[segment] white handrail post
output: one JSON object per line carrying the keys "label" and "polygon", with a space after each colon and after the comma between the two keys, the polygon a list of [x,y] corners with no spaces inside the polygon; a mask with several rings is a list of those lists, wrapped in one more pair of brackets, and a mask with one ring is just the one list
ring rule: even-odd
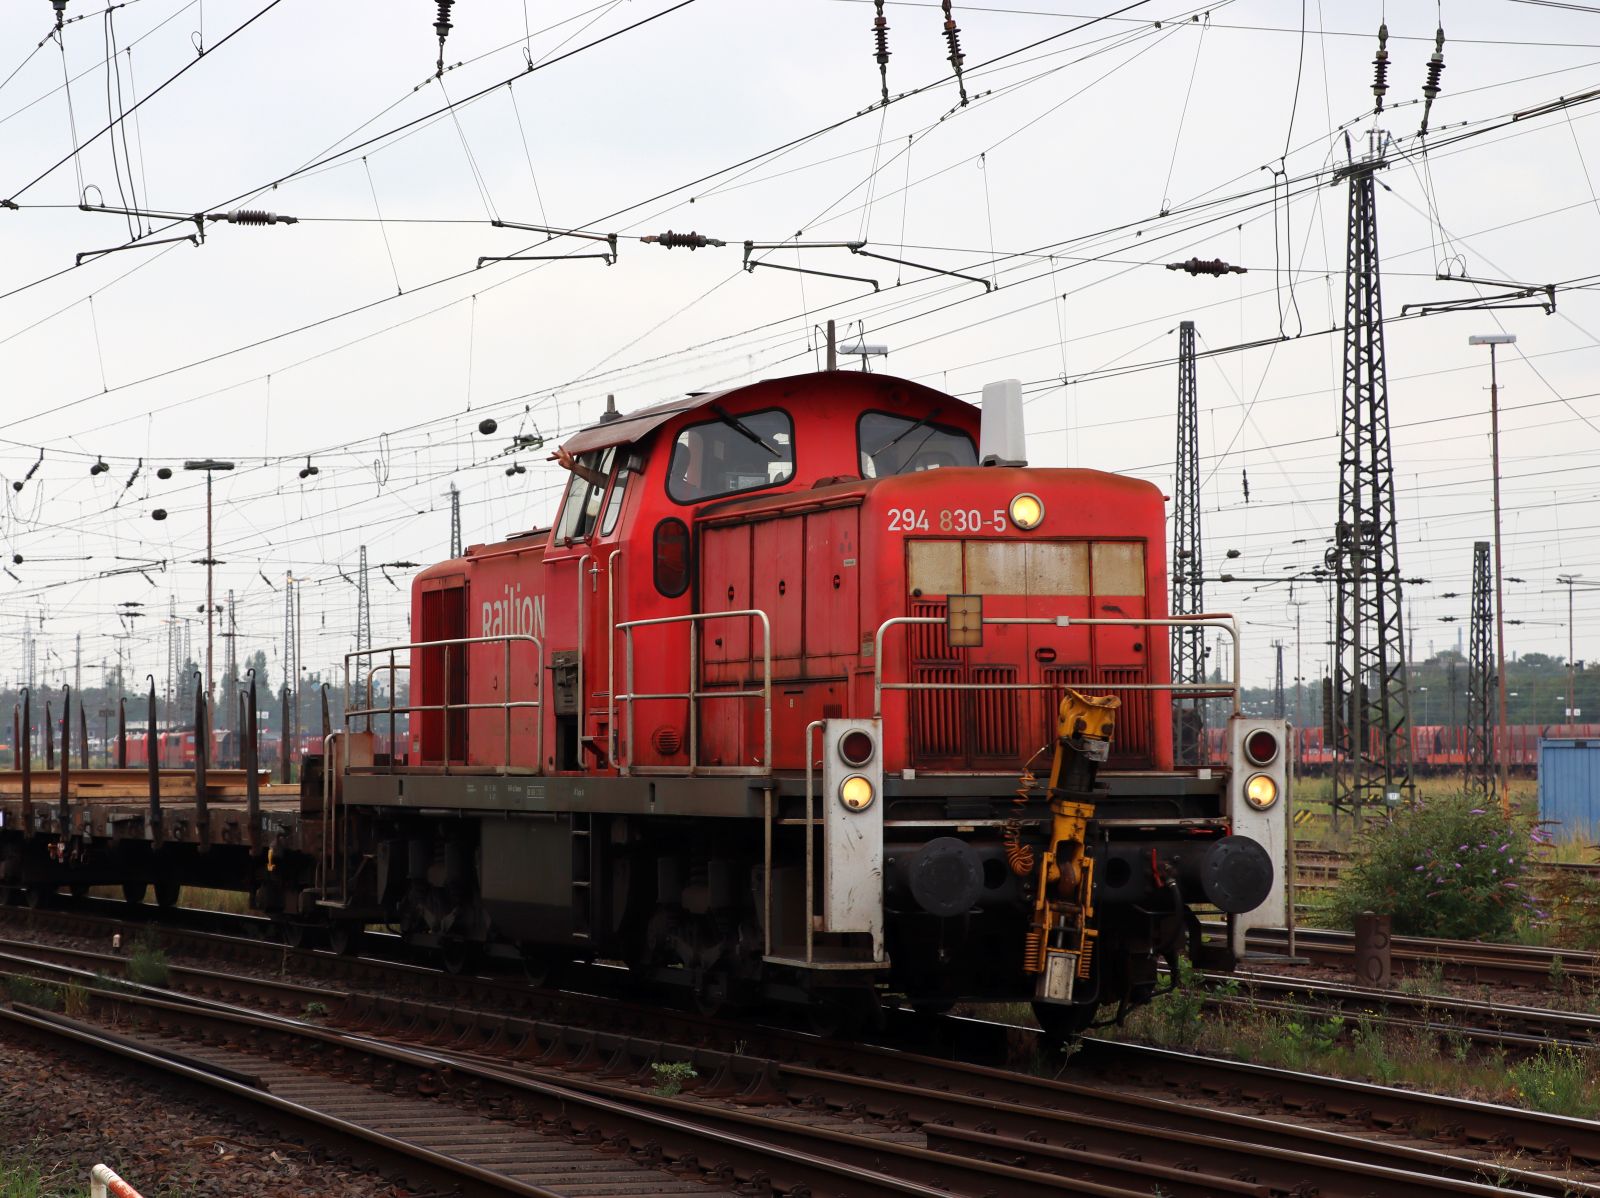
{"label": "white handrail post", "polygon": [[[624,625],[625,647],[625,683],[627,694],[626,736],[625,745],[630,756],[635,751],[634,726],[634,715],[635,703],[633,698],[635,687],[633,664],[633,627]],[[631,763],[624,773],[631,773],[632,769]]]}
{"label": "white handrail post", "polygon": [[812,721],[807,726],[804,739],[806,787],[805,792],[805,831],[806,841],[805,864],[805,900],[804,904],[805,960],[808,965],[813,962],[814,824],[813,769],[812,733],[822,729],[822,721]]}
{"label": "white handrail post", "polygon": [[763,698],[764,716],[764,748],[762,762],[763,767],[770,772],[774,767],[773,757],[772,698],[772,661],[770,620],[764,610],[757,609],[763,628],[764,650]]}
{"label": "white handrail post", "polygon": [[690,769],[691,775],[698,769],[698,695],[700,679],[698,664],[699,642],[699,623],[691,618],[689,622],[689,680],[688,709]]}

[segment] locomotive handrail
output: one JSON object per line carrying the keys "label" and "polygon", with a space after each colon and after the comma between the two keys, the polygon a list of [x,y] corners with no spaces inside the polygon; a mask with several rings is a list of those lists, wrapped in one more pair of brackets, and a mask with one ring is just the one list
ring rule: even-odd
{"label": "locomotive handrail", "polygon": [[[625,634],[625,693],[614,696],[613,702],[626,702],[626,747],[631,758],[634,746],[634,705],[637,700],[668,699],[687,699],[689,726],[688,744],[690,761],[686,768],[653,766],[637,767],[616,762],[619,773],[762,775],[772,771],[772,677],[771,624],[766,612],[760,609],[739,609],[727,611],[693,613],[620,622],[614,626]],[[759,689],[700,690],[699,621],[739,617],[760,619],[763,642],[763,683]],[[698,762],[698,701],[703,698],[732,699],[761,697],[763,704],[763,752],[760,766],[700,766]],[[634,628],[687,622],[689,633],[690,680],[688,692],[643,693],[634,691]]]}
{"label": "locomotive handrail", "polygon": [[[541,639],[528,633],[513,633],[491,636],[449,638],[377,647],[349,652],[344,657],[346,703],[350,697],[350,673],[352,660],[386,653],[390,655],[389,663],[374,665],[368,678],[369,704],[372,675],[384,668],[392,672],[400,668],[411,670],[411,664],[400,665],[392,659],[396,652],[424,649],[442,649],[441,677],[444,702],[440,704],[407,703],[395,705],[395,688],[392,684],[386,707],[345,708],[344,717],[347,731],[353,719],[367,716],[369,732],[371,716],[388,714],[390,722],[391,769],[395,750],[395,717],[399,714],[442,712],[444,716],[442,766],[448,774],[450,763],[450,713],[455,711],[498,710],[504,713],[504,759],[501,769],[511,769],[511,714],[513,710],[533,710],[541,714],[534,720],[535,738],[535,770],[542,773],[543,753],[543,731],[544,647]],[[502,675],[508,696],[511,688],[510,650],[514,643],[533,645],[536,654],[535,697],[531,700],[506,700],[488,703],[450,702],[449,675],[451,646],[487,644],[501,644],[503,649]]]}
{"label": "locomotive handrail", "polygon": [[[1157,683],[1104,683],[1107,689],[1129,691],[1163,691],[1198,697],[1220,691],[1231,694],[1235,714],[1242,714],[1242,695],[1239,684],[1241,657],[1237,620],[1229,614],[1214,613],[1160,618],[987,617],[981,619],[982,625],[1090,626],[1187,626],[1215,628],[1229,633],[1233,652],[1232,684],[1163,682]],[[893,626],[944,625],[948,622],[940,617],[898,616],[885,621],[878,627],[874,637],[873,717],[883,719],[882,694],[884,690],[916,691],[921,690],[1058,690],[1061,683],[1034,683],[884,682],[883,677],[883,650],[885,633]]]}

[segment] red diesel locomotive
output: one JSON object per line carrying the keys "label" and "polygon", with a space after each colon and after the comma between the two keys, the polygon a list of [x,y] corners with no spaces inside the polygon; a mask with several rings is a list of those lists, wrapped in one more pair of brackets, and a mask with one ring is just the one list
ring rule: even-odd
{"label": "red diesel locomotive", "polygon": [[[482,951],[551,964],[575,958],[621,960],[644,978],[685,987],[705,1009],[770,1001],[866,1009],[885,991],[931,1006],[959,999],[1034,999],[1048,1028],[1081,1029],[1104,1003],[1123,1011],[1154,993],[1159,962],[1186,950],[1226,964],[1250,921],[1281,922],[1286,777],[1283,722],[1234,716],[1228,731],[1231,768],[1174,769],[1162,494],[1149,483],[1092,470],[1030,468],[1021,462],[1018,385],[998,384],[979,409],[909,380],[827,371],[684,398],[603,420],[565,442],[573,472],[554,523],[426,569],[413,582],[413,644],[380,648],[348,659],[346,729],[331,737],[320,802],[339,836],[322,864],[280,853],[257,891],[261,906],[328,918],[343,945],[366,923],[388,922],[459,963]],[[1202,938],[1194,905],[1227,912],[1233,931],[1227,943]],[[408,707],[366,698],[408,670]],[[378,736],[407,735],[403,763],[377,749]],[[1229,617],[1197,617],[1208,626],[1237,631]]]}

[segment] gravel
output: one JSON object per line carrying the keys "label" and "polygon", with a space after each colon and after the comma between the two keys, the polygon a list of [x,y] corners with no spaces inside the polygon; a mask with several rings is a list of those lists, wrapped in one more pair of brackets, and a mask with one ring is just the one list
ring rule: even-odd
{"label": "gravel", "polygon": [[432,1198],[439,1191],[410,1189],[350,1162],[331,1159],[317,1148],[285,1140],[271,1131],[248,1127],[228,1114],[208,1109],[160,1084],[111,1071],[95,1072],[78,1059],[0,1034],[0,1164],[37,1170],[46,1182],[39,1198],[87,1194],[89,1170],[94,1163],[107,1163],[147,1198],[386,1198]]}

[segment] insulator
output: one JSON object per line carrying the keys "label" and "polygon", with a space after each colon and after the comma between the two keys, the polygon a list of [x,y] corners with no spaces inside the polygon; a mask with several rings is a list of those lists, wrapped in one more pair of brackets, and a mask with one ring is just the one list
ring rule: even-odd
{"label": "insulator", "polygon": [[1445,65],[1442,52],[1444,41],[1442,26],[1436,31],[1436,48],[1430,58],[1427,70],[1427,76],[1423,91],[1424,96],[1429,100],[1436,98],[1440,90],[1440,78]]}
{"label": "insulator", "polygon": [[212,216],[211,219],[219,219],[231,224],[242,225],[274,225],[280,223],[290,224],[298,223],[298,218],[261,210],[243,209],[235,209],[219,216]]}
{"label": "insulator", "polygon": [[1170,270],[1181,270],[1195,276],[1204,274],[1218,277],[1230,273],[1240,274],[1248,273],[1248,268],[1231,265],[1220,259],[1207,260],[1192,258],[1183,262],[1169,263],[1166,268]]}
{"label": "insulator", "polygon": [[664,248],[687,248],[691,250],[711,246],[725,246],[725,241],[702,235],[697,232],[679,233],[670,230],[663,234],[657,235],[647,235],[641,238],[642,242],[659,244]]}
{"label": "insulator", "polygon": [[942,0],[942,7],[945,17],[943,32],[949,47],[949,59],[957,82],[961,105],[965,106],[968,102],[962,70],[964,58],[960,45],[960,29],[951,14],[951,0]]}
{"label": "insulator", "polygon": [[1387,79],[1389,56],[1386,47],[1388,35],[1387,24],[1382,23],[1379,32],[1379,47],[1374,62],[1374,75],[1373,92],[1376,102],[1376,111],[1381,112],[1383,108],[1384,97],[1388,89]]}
{"label": "insulator", "polygon": [[437,19],[434,25],[435,30],[442,44],[453,27],[449,17],[454,0],[437,0]]}
{"label": "insulator", "polygon": [[882,9],[882,0],[877,0],[878,7],[876,16],[873,24],[876,49],[875,59],[881,67],[886,65],[891,53],[888,48],[887,36],[889,28]]}

